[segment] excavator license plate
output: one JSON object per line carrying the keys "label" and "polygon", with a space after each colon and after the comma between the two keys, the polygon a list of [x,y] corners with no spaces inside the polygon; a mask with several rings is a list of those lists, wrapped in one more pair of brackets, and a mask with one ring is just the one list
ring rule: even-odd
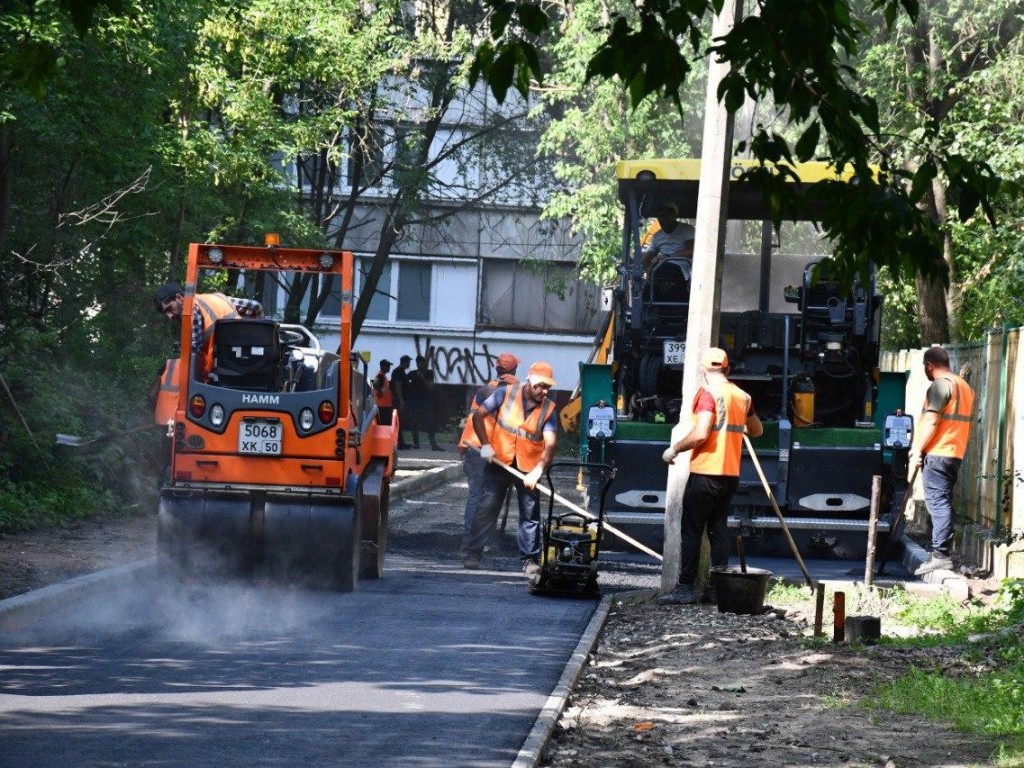
{"label": "excavator license plate", "polygon": [[240,426],[238,441],[238,453],[243,454],[268,455],[280,455],[283,435],[283,428],[281,422],[275,419],[243,419]]}

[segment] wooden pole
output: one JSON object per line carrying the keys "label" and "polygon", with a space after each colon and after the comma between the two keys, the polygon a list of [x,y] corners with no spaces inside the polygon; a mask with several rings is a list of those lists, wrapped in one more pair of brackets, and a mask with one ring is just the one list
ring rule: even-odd
{"label": "wooden pole", "polygon": [[[712,57],[709,62],[702,144],[701,166],[695,226],[695,236],[684,362],[680,422],[673,428],[671,440],[676,442],[689,431],[692,401],[697,389],[700,357],[705,350],[717,342],[726,223],[728,210],[729,171],[732,161],[734,116],[719,99],[717,88],[729,71],[729,64]],[[666,492],[662,579],[662,591],[668,593],[677,585],[680,566],[682,499],[689,473],[689,451],[669,465]],[[727,34],[742,15],[742,0],[726,0],[713,22],[711,39],[721,38]]]}
{"label": "wooden pole", "polygon": [[873,583],[876,545],[881,489],[881,476],[873,475],[868,530],[867,549],[865,567],[865,575],[864,580],[866,587],[871,587]]}
{"label": "wooden pole", "polygon": [[815,638],[823,636],[823,619],[824,597],[824,584],[819,581],[816,585],[816,595],[815,616],[813,632]]}

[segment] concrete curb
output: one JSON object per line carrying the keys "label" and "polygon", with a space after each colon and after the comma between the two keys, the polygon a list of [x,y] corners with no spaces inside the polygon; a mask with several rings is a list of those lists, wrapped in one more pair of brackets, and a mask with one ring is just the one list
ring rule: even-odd
{"label": "concrete curb", "polygon": [[618,596],[613,594],[602,598],[578,644],[566,665],[558,682],[542,708],[540,713],[513,763],[511,768],[534,768],[539,765],[556,723],[566,705],[568,697],[582,673],[590,653],[595,645],[609,614],[612,603]]}
{"label": "concrete curb", "polygon": [[393,483],[390,489],[390,499],[395,500],[407,498],[412,495],[432,489],[444,483],[460,477],[463,473],[461,462],[431,468],[415,476]]}
{"label": "concrete curb", "polygon": [[[38,620],[46,615],[59,614],[62,606],[132,587],[138,582],[150,577],[156,566],[156,557],[120,566],[98,571],[0,601],[0,629],[13,629]],[[446,466],[434,467],[420,474],[394,483],[390,490],[390,498],[396,500],[427,491],[460,476],[462,472],[461,464],[455,463]]]}
{"label": "concrete curb", "polygon": [[138,582],[148,578],[156,568],[156,557],[151,558],[81,576],[0,601],[0,629],[12,629],[30,623],[48,615],[59,615],[63,606],[102,595],[110,595],[133,586]]}
{"label": "concrete curb", "polygon": [[[956,599],[962,601],[970,599],[971,591],[969,583],[961,576],[953,571],[940,569],[927,574],[921,577],[921,583],[941,588]],[[911,574],[928,559],[929,555],[922,547],[908,537],[903,536],[904,552],[902,560],[904,568]]]}

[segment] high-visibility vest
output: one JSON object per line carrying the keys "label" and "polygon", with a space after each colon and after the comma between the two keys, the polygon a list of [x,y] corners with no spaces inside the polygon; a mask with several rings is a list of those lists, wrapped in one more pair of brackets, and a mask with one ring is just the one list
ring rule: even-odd
{"label": "high-visibility vest", "polygon": [[504,399],[496,414],[496,423],[491,436],[490,444],[494,449],[496,458],[503,463],[511,465],[514,461],[521,472],[529,472],[537,466],[543,453],[544,445],[543,427],[554,411],[556,406],[550,399],[546,398],[526,416],[524,407],[525,393],[523,384],[507,387]]}
{"label": "high-visibility vest", "polygon": [[[389,380],[384,370],[380,370],[374,380],[375,384],[373,388],[374,398],[376,404],[378,408],[389,407],[393,407],[393,398]],[[382,382],[380,389],[376,386],[377,382]]]}
{"label": "high-visibility vest", "polygon": [[177,405],[179,388],[177,379],[178,373],[177,368],[180,361],[177,357],[166,361],[160,380],[154,412],[154,423],[164,425],[174,418]]}
{"label": "high-visibility vest", "polygon": [[[739,477],[744,430],[751,403],[751,397],[736,385],[727,381],[719,387],[706,389],[714,397],[715,405],[711,430],[705,442],[692,450],[690,465],[691,472],[706,475]],[[699,389],[693,403],[694,410],[702,393]],[[694,412],[694,422],[698,418]]]}
{"label": "high-visibility vest", "polygon": [[220,293],[195,294],[193,304],[193,311],[197,311],[201,314],[203,321],[203,333],[200,344],[200,349],[192,352],[199,355],[197,359],[199,365],[196,376],[205,381],[206,377],[213,368],[214,362],[213,336],[216,321],[220,319],[235,319],[239,316],[233,305],[226,296]]}
{"label": "high-visibility vest", "polygon": [[[500,385],[518,385],[518,380],[510,374],[505,374],[499,379],[492,379],[477,390],[471,402],[470,410],[464,423],[464,427],[458,443],[459,447],[471,446],[480,449],[480,442],[476,435],[473,423],[473,414],[476,410]],[[489,441],[496,421],[493,415],[488,414],[485,418],[485,432]]]}
{"label": "high-visibility vest", "polygon": [[[928,446],[924,446],[923,452],[930,455],[950,457],[962,459],[966,451],[973,415],[974,393],[970,386],[960,377],[950,371],[935,375],[937,379],[947,379],[952,387],[951,397],[940,414],[936,430]],[[926,401],[922,414],[928,409]]]}

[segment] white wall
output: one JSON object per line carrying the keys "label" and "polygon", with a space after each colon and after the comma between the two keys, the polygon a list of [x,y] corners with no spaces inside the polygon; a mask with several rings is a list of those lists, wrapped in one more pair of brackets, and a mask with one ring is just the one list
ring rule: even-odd
{"label": "white wall", "polygon": [[[495,358],[503,352],[511,352],[522,360],[518,373],[522,379],[533,361],[544,360],[553,366],[558,390],[575,389],[579,375],[579,363],[587,360],[592,350],[593,335],[536,335],[499,332],[478,333],[474,338],[472,331],[459,331],[425,328],[414,331],[364,327],[354,345],[356,351],[371,351],[371,373],[375,373],[380,359],[389,359],[396,365],[404,353],[414,359],[421,354],[427,357],[438,383],[458,385],[476,385],[484,383],[493,377]],[[339,338],[325,335],[320,338],[326,349],[336,348]]]}

